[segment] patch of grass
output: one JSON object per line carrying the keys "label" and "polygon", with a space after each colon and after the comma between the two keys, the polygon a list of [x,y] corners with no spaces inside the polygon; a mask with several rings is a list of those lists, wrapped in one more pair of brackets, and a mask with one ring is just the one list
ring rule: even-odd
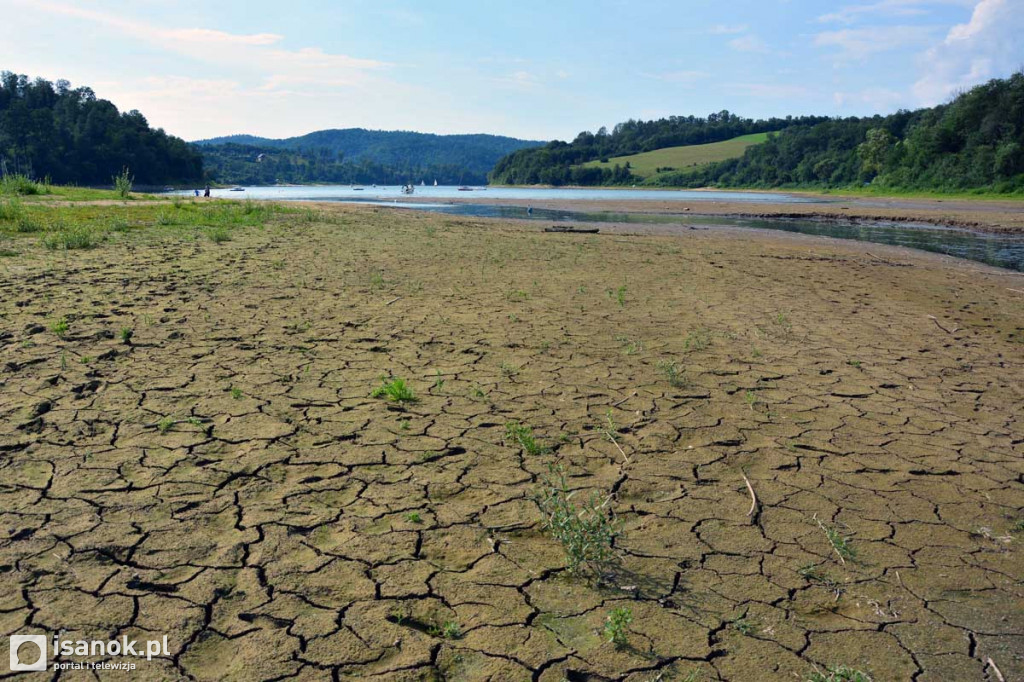
{"label": "patch of grass", "polygon": [[624,352],[628,357],[644,351],[644,343],[640,340],[632,339],[624,335],[620,335],[615,338],[617,342],[623,345]]}
{"label": "patch of grass", "polygon": [[52,322],[50,329],[58,338],[63,339],[65,338],[69,330],[70,326],[69,322],[66,317],[62,317]]}
{"label": "patch of grass", "polygon": [[784,333],[788,333],[792,331],[792,325],[786,313],[782,312],[778,312],[772,319],[773,324],[780,328]]}
{"label": "patch of grass", "polygon": [[120,328],[119,336],[122,343],[126,345],[130,345],[134,334],[133,328],[125,326]]}
{"label": "patch of grass", "polygon": [[241,400],[243,397],[243,393],[241,389],[236,387],[230,387],[230,394],[233,400]]}
{"label": "patch of grass", "polygon": [[684,346],[687,351],[702,351],[708,348],[711,344],[711,331],[707,328],[702,326],[694,330],[690,331],[684,341]]}
{"label": "patch of grass", "polygon": [[846,560],[853,561],[856,559],[856,549],[852,546],[850,536],[842,534],[837,527],[831,526],[825,524],[815,516],[814,519],[819,527],[825,535],[830,545],[839,558],[841,563],[845,564]]}
{"label": "patch of grass", "polygon": [[[617,302],[620,307],[625,307],[627,288],[625,285],[621,285],[614,292],[614,296]],[[611,290],[609,293],[612,294]]]}
{"label": "patch of grass", "polygon": [[644,178],[656,175],[658,172],[685,171],[714,162],[742,156],[747,147],[767,140],[766,132],[736,137],[725,141],[706,144],[669,147],[632,155],[610,158],[605,161],[594,161],[583,164],[587,167],[612,168],[617,164],[623,166],[629,162],[632,173]]}
{"label": "patch of grass", "polygon": [[411,512],[407,514],[405,518],[410,522],[418,524],[422,523],[422,519],[421,515],[417,512]]}
{"label": "patch of grass", "polygon": [[89,249],[96,245],[97,241],[92,229],[84,225],[74,225],[43,234],[42,243],[48,250],[72,250]]}
{"label": "patch of grass", "polygon": [[127,220],[119,217],[115,217],[109,222],[108,227],[111,231],[122,233],[130,231],[130,225]]}
{"label": "patch of grass", "polygon": [[205,232],[206,236],[213,242],[218,244],[232,240],[230,229],[222,226],[215,226],[206,229]]}
{"label": "patch of grass", "polygon": [[756,633],[757,629],[755,625],[744,617],[742,617],[732,621],[732,627],[745,636],[750,636]]}
{"label": "patch of grass", "polygon": [[460,626],[457,622],[449,620],[444,622],[440,627],[437,632],[439,636],[445,639],[453,640],[461,638],[462,634]]}
{"label": "patch of grass", "polygon": [[667,360],[660,360],[657,365],[657,369],[666,379],[673,388],[681,388],[687,385],[683,371],[678,366],[676,362]]}
{"label": "patch of grass", "polygon": [[0,203],[0,220],[5,221],[13,221],[18,219],[23,215],[24,211],[22,204],[17,198],[12,198]]}
{"label": "patch of grass", "polygon": [[19,195],[23,196],[44,194],[46,190],[45,185],[30,180],[26,175],[20,174],[5,174],[0,179],[0,194]]}
{"label": "patch of grass", "polygon": [[604,634],[608,642],[613,644],[616,648],[624,648],[628,643],[628,627],[633,620],[633,616],[632,612],[629,608],[619,607],[614,609],[607,615],[604,627]]}
{"label": "patch of grass", "polygon": [[174,419],[168,416],[161,419],[157,424],[157,428],[160,433],[163,434],[167,433],[174,425],[176,423]]}
{"label": "patch of grass", "polygon": [[31,233],[40,232],[46,229],[46,224],[39,220],[29,215],[22,215],[17,218],[14,226],[17,233]]}
{"label": "patch of grass", "polygon": [[510,379],[514,377],[519,374],[520,368],[512,364],[503,362],[500,366],[500,370],[502,375],[506,378]]}
{"label": "patch of grass", "polygon": [[544,516],[543,529],[561,544],[566,556],[568,570],[576,575],[584,568],[597,570],[611,562],[615,556],[613,540],[621,534],[621,524],[607,505],[611,497],[602,500],[596,491],[580,504],[573,500],[576,492],[568,488],[564,469],[559,465],[549,465],[549,476],[542,477],[537,502]]}
{"label": "patch of grass", "polygon": [[845,666],[838,666],[836,667],[826,667],[824,673],[816,669],[806,678],[806,682],[873,682],[869,675],[861,671]]}
{"label": "patch of grass", "polygon": [[371,392],[371,397],[376,398],[384,397],[393,402],[403,403],[404,402],[415,402],[418,400],[412,390],[402,378],[394,377],[394,378],[382,380],[382,384]]}
{"label": "patch of grass", "polygon": [[539,444],[534,436],[531,428],[516,421],[511,421],[506,423],[506,427],[505,440],[519,445],[528,454],[532,456],[538,456],[548,454],[552,449]]}

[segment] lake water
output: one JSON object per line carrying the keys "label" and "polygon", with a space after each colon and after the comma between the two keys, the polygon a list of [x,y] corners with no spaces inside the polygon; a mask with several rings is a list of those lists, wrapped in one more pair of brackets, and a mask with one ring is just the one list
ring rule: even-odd
{"label": "lake water", "polygon": [[[822,199],[758,192],[730,192],[695,190],[584,189],[505,187],[476,187],[469,191],[460,191],[456,186],[416,186],[413,196],[434,199],[509,199],[526,201],[547,199],[604,200],[719,201],[793,203],[821,203]],[[216,189],[210,191],[214,198],[244,198],[274,200],[387,200],[405,197],[399,186],[335,186],[246,187],[244,192]]]}
{"label": "lake water", "polygon": [[[360,191],[348,186],[303,186],[299,187],[252,187],[243,192],[212,190],[214,197],[241,199],[344,201],[465,216],[558,222],[623,223],[678,225],[682,231],[690,226],[766,229],[908,247],[975,261],[1024,273],[1024,235],[998,235],[951,228],[901,223],[850,223],[815,220],[714,218],[675,214],[570,211],[536,208],[529,212],[526,207],[468,203],[394,202],[404,196],[400,187],[366,187]],[[546,199],[594,200],[603,199],[646,199],[666,201],[726,201],[758,203],[822,203],[830,201],[775,193],[674,190],[664,191],[642,190],[505,188],[477,188],[469,192],[460,191],[455,187],[417,187],[412,198],[449,199],[517,199],[525,202]]]}

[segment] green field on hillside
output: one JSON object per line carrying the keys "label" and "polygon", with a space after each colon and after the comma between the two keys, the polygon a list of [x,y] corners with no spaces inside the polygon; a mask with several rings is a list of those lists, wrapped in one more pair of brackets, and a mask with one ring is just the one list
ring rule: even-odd
{"label": "green field on hillside", "polygon": [[767,140],[767,132],[741,136],[721,142],[708,144],[671,147],[633,155],[610,158],[607,162],[593,161],[583,164],[586,167],[613,168],[616,164],[623,165],[630,163],[633,174],[644,178],[654,175],[659,168],[663,170],[669,169],[679,171],[690,169],[710,163],[741,156],[747,147]]}

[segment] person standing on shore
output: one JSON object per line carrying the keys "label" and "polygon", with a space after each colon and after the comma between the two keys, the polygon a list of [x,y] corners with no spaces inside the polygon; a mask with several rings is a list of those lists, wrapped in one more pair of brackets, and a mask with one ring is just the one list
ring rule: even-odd
{"label": "person standing on shore", "polygon": [[203,196],[208,199],[211,195],[211,190],[209,185],[207,184],[205,188],[204,194]]}

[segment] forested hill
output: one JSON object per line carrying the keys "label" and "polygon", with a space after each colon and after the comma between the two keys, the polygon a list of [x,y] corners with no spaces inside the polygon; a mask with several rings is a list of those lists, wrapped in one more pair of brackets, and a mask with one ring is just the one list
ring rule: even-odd
{"label": "forested hill", "polygon": [[[993,80],[965,92],[947,104],[914,111],[900,111],[888,116],[837,118],[810,117],[750,121],[725,112],[704,119],[674,118],[648,122],[631,121],[616,126],[614,132],[582,133],[572,143],[552,142],[542,148],[515,152],[499,161],[490,177],[492,182],[507,184],[645,185],[682,187],[811,188],[836,188],[867,185],[891,190],[1024,192],[1024,74],[1018,73],[1009,78]],[[740,157],[685,170],[659,173],[645,179],[632,174],[629,168],[585,167],[578,164],[598,158],[616,157],[659,148],[715,141],[746,133],[772,131],[765,142],[748,147]]]}
{"label": "forested hill", "polygon": [[1024,192],[1024,73],[1017,73],[1007,79],[996,79],[965,92],[946,105],[911,112],[903,111],[884,117],[835,119],[812,126],[793,126],[769,137],[768,142],[748,148],[742,157],[707,166],[690,173],[664,175],[657,182],[674,186],[771,187],[803,186],[816,187],[840,187],[867,183],[883,189],[941,191],[985,190],[999,192]]}
{"label": "forested hill", "polygon": [[543,143],[492,135],[439,135],[400,131],[374,131],[362,129],[337,129],[319,131],[288,139],[273,139],[239,135],[202,140],[195,143],[203,154],[212,175],[221,182],[412,182],[437,180],[443,184],[482,183],[498,159],[513,151]]}
{"label": "forested hill", "polygon": [[33,178],[49,177],[55,184],[110,185],[113,176],[127,167],[138,184],[153,185],[199,180],[203,177],[202,157],[182,139],[167,135],[163,130],[150,128],[144,116],[137,111],[121,112],[109,101],[97,98],[89,87],[72,88],[68,81],[60,80],[55,83],[40,79],[30,81],[26,76],[4,71],[0,75],[0,174],[23,174]]}
{"label": "forested hill", "polygon": [[725,110],[705,117],[682,116],[650,121],[631,120],[616,125],[610,133],[603,127],[595,133],[581,132],[572,143],[555,141],[538,148],[516,151],[498,161],[490,175],[490,181],[497,184],[548,184],[553,185],[576,184],[583,185],[622,184],[635,181],[625,169],[589,168],[580,167],[586,162],[636,154],[668,147],[705,144],[725,141],[739,136],[780,130],[795,125],[810,125],[828,120],[824,117],[810,117],[757,120],[742,118]]}

